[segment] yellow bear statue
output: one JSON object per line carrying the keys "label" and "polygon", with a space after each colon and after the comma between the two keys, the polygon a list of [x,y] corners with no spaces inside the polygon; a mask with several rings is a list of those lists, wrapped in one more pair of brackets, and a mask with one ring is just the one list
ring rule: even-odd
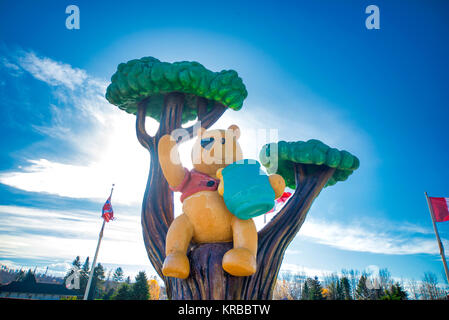
{"label": "yellow bear statue", "polygon": [[[225,271],[234,276],[249,276],[255,273],[257,266],[256,260],[257,250],[257,231],[253,219],[244,220],[237,218],[228,210],[222,197],[223,193],[218,177],[223,168],[232,163],[242,159],[242,152],[238,140],[240,136],[240,130],[236,125],[232,125],[226,130],[208,130],[200,128],[198,132],[198,137],[192,149],[192,157],[193,169],[189,170],[183,167],[180,160],[176,140],[170,135],[166,135],[161,138],[158,145],[159,161],[164,175],[171,189],[182,193],[181,197],[183,213],[174,219],[169,228],[166,238],[166,257],[163,264],[162,273],[166,276],[184,279],[188,277],[190,272],[190,265],[186,254],[191,241],[198,243],[233,242],[233,249],[229,250],[223,257],[222,266]],[[268,177],[275,194],[275,198],[279,198],[283,194],[285,187],[285,180],[279,175],[275,174]]]}

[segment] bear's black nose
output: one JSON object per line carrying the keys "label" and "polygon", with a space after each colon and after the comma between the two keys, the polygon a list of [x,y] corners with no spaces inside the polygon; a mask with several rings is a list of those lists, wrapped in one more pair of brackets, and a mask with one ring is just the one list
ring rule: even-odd
{"label": "bear's black nose", "polygon": [[200,141],[202,148],[203,148],[207,150],[211,149],[212,145],[213,147],[214,138],[210,137],[206,138],[201,139],[201,143]]}

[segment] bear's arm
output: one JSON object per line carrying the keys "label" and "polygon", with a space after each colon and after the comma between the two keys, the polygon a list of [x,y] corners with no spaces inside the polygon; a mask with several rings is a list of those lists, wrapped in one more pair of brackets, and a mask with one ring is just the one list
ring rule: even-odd
{"label": "bear's arm", "polygon": [[286,185],[283,177],[277,174],[273,174],[269,176],[269,181],[275,193],[275,199],[277,199],[283,195],[285,188]]}
{"label": "bear's arm", "polygon": [[176,142],[171,135],[166,134],[159,140],[158,147],[159,162],[163,173],[170,187],[175,188],[180,185],[183,181],[186,173],[184,168],[181,163],[177,146]]}

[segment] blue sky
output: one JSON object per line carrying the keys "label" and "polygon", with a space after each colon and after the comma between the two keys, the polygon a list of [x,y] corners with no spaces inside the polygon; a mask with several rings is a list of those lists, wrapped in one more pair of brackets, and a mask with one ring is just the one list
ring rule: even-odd
{"label": "blue sky", "polygon": [[[389,268],[395,278],[420,279],[425,271],[432,271],[443,281],[442,268],[423,191],[435,196],[449,196],[448,109],[449,3],[441,1],[172,1],[106,2],[4,1],[0,3],[0,117],[2,121],[0,147],[0,262],[18,266],[40,266],[60,273],[76,255],[93,255],[100,223],[99,212],[113,182],[117,185],[112,201],[118,220],[108,225],[98,260],[110,267],[121,265],[130,273],[143,269],[153,272],[143,247],[140,225],[140,206],[149,164],[147,155],[135,138],[133,117],[108,104],[103,98],[105,87],[120,62],[151,55],[163,61],[196,60],[212,70],[235,69],[243,79],[249,93],[241,112],[227,111],[215,127],[225,127],[234,122],[241,127],[244,154],[255,155],[263,141],[252,142],[257,129],[278,129],[276,139],[293,141],[317,138],[334,147],[348,150],[360,158],[361,166],[347,181],[324,190],[314,204],[302,229],[287,251],[282,269],[312,272],[337,272],[344,268]],[[65,29],[65,7],[71,4],[78,5],[81,13],[80,30]],[[365,8],[374,3],[380,8],[380,30],[367,30]],[[438,225],[448,248],[449,227],[447,222]],[[148,131],[155,130],[155,123],[150,121]]]}

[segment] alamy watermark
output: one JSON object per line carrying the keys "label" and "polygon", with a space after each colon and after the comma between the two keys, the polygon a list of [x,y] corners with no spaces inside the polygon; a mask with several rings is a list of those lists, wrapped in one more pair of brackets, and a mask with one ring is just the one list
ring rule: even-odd
{"label": "alamy watermark", "polygon": [[72,272],[67,278],[65,282],[65,285],[67,289],[80,289],[80,268],[76,267],[78,266],[73,266],[71,270]]}
{"label": "alamy watermark", "polygon": [[65,24],[66,28],[70,30],[75,29],[80,29],[80,10],[78,6],[74,5],[70,5],[66,7],[65,13],[70,15],[66,18]]}
{"label": "alamy watermark", "polygon": [[377,290],[381,289],[380,283],[379,282],[376,277],[374,280],[367,278],[365,282],[366,288],[372,290],[376,289]]}
{"label": "alamy watermark", "polygon": [[365,13],[370,15],[365,19],[365,25],[368,30],[370,30],[374,29],[379,30],[380,28],[380,10],[378,6],[374,5],[370,5],[366,7],[365,12]]}

